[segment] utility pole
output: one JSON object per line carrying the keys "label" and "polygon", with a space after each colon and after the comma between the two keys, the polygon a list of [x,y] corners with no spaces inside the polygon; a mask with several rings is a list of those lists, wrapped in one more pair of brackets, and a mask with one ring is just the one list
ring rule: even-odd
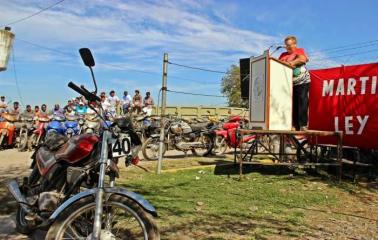
{"label": "utility pole", "polygon": [[156,173],[159,174],[161,173],[162,162],[163,156],[163,152],[165,135],[164,122],[166,105],[166,101],[167,81],[168,59],[168,54],[164,52],[163,66],[162,87],[161,92],[162,90],[162,99],[160,125],[161,129],[160,131],[159,152],[159,156],[157,164],[157,168]]}

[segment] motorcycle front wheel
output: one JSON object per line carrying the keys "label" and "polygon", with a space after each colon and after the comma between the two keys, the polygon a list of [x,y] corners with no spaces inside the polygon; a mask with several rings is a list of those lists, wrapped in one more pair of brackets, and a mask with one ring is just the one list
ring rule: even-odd
{"label": "motorcycle front wheel", "polygon": [[28,134],[26,129],[21,129],[19,139],[18,149],[19,151],[23,151],[26,150],[28,143]]}
{"label": "motorcycle front wheel", "polygon": [[214,142],[213,153],[218,156],[223,156],[227,150],[228,148],[227,140],[222,136],[217,135],[215,138]]}
{"label": "motorcycle front wheel", "polygon": [[[149,138],[143,143],[142,148],[142,152],[144,159],[149,160],[157,160],[159,156],[159,138]],[[163,157],[164,155],[166,150],[166,146],[164,143],[163,145]]]}
{"label": "motorcycle front wheel", "polygon": [[[131,239],[156,240],[160,239],[158,228],[151,216],[135,202],[119,195],[113,195],[104,203],[102,221],[101,239]],[[95,211],[95,202],[93,198],[88,198],[76,203],[64,211],[52,225],[48,231],[45,239],[51,240],[54,239],[58,240],[67,239],[92,239],[93,222]]]}

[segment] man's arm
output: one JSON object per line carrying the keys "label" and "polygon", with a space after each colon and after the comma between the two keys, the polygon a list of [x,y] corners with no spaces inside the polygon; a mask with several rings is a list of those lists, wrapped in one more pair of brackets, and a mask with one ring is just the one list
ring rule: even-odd
{"label": "man's arm", "polygon": [[306,63],[307,61],[308,63],[308,60],[306,56],[304,55],[299,55],[292,61],[288,62],[290,65],[296,67],[296,66],[300,66]]}

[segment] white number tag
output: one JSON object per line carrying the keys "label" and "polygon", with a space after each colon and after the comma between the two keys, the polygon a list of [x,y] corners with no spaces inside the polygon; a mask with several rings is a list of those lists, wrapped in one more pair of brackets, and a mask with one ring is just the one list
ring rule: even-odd
{"label": "white number tag", "polygon": [[111,145],[112,157],[117,158],[117,157],[121,157],[127,155],[131,152],[131,144],[130,137],[126,134],[121,134],[118,139],[113,139]]}

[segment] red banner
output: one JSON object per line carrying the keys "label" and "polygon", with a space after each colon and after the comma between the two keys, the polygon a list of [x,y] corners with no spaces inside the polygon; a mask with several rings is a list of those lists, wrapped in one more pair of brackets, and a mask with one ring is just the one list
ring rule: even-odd
{"label": "red banner", "polygon": [[[352,146],[364,148],[374,148],[378,150],[378,63],[349,66],[344,66],[335,68],[315,70],[310,70],[311,80],[309,99],[309,129],[331,131],[342,131],[344,134],[343,146]],[[321,138],[321,143],[337,144],[335,139],[327,138]]]}

